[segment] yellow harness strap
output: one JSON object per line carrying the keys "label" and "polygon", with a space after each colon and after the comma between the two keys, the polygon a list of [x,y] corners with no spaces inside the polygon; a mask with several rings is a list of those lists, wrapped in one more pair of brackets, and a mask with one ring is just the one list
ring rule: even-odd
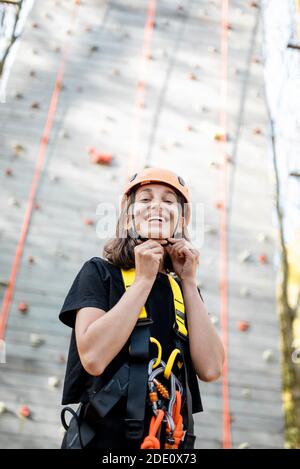
{"label": "yellow harness strap", "polygon": [[[172,290],[173,294],[175,317],[175,324],[174,324],[177,333],[185,338],[189,337],[188,336],[188,332],[185,326],[185,312],[184,303],[180,287],[174,278],[168,273],[168,277]],[[126,290],[132,285],[135,279],[135,268],[127,270],[121,269],[122,276],[124,284]],[[139,315],[139,319],[147,319],[147,312],[144,305]]]}

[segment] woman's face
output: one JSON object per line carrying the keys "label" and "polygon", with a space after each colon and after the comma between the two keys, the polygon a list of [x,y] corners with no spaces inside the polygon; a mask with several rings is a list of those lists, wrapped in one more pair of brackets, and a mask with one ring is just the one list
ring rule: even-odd
{"label": "woman's face", "polygon": [[154,239],[165,239],[174,235],[174,230],[177,224],[179,212],[178,202],[176,192],[171,188],[165,185],[157,183],[153,183],[138,187],[136,192],[133,210],[136,232],[142,237]]}

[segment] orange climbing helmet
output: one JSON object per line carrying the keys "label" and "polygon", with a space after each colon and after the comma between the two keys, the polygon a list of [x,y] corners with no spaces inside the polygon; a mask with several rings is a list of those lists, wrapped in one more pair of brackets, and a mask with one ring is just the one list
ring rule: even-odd
{"label": "orange climbing helmet", "polygon": [[178,193],[183,197],[183,201],[185,204],[185,218],[188,225],[190,217],[190,196],[188,188],[183,178],[172,171],[162,168],[151,168],[153,167],[143,169],[139,172],[131,176],[124,190],[121,204],[123,208],[125,202],[132,192],[137,189],[138,186],[144,185],[152,183],[158,183],[165,184],[173,188]]}
{"label": "orange climbing helmet", "polygon": [[161,168],[146,168],[137,173],[135,173],[130,179],[124,192],[124,195],[128,195],[133,188],[137,188],[137,186],[156,182],[166,184],[177,190],[184,198],[186,203],[190,203],[190,197],[188,189],[182,177],[177,175],[173,172],[169,170]]}

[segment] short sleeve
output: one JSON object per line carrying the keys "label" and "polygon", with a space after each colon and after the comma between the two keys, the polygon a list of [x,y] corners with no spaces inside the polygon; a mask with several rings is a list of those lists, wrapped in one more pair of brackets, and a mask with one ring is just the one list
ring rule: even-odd
{"label": "short sleeve", "polygon": [[77,275],[65,299],[59,315],[59,319],[68,326],[73,328],[75,327],[76,311],[81,308],[86,307],[96,307],[106,311],[109,309],[108,296],[107,289],[101,277],[101,273],[93,261],[87,261],[83,266]]}

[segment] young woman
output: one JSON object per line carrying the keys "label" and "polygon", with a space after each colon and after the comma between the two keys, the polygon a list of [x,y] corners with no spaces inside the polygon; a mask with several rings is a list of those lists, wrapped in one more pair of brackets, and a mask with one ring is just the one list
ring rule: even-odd
{"label": "young woman", "polygon": [[202,410],[197,378],[204,381],[215,381],[221,374],[224,357],[223,347],[206,310],[196,280],[199,253],[188,240],[187,227],[190,217],[190,195],[183,179],[168,169],[147,168],[132,177],[123,195],[121,213],[116,230],[116,238],[108,241],[104,248],[103,257],[94,257],[85,263],[75,279],[61,309],[60,321],[73,328],[63,392],[62,404],[82,403],[63,439],[62,448],[76,446],[90,448],[193,448],[194,442],[192,414]]}

